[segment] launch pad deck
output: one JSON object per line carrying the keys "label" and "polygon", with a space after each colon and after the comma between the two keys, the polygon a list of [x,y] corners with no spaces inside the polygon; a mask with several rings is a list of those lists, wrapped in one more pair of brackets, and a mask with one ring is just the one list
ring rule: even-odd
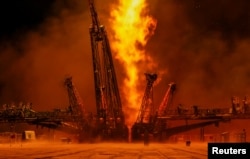
{"label": "launch pad deck", "polygon": [[8,158],[12,158],[19,159],[24,158],[49,159],[67,159],[65,158],[77,159],[81,158],[88,159],[189,159],[193,158],[200,159],[207,159],[207,143],[193,143],[192,142],[190,146],[186,146],[186,143],[182,142],[180,143],[168,144],[164,143],[160,144],[152,143],[146,146],[141,143],[135,143],[137,144],[129,143],[111,143],[89,144],[78,144],[70,143],[72,144],[52,143],[34,143],[14,144],[12,145],[8,144],[0,145],[0,159]]}

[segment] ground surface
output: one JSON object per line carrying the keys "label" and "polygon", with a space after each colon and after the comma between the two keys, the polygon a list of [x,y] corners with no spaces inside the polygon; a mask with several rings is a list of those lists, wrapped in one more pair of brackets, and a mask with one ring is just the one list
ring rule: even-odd
{"label": "ground surface", "polygon": [[191,146],[186,146],[185,143],[173,144],[149,144],[148,146],[144,146],[142,143],[140,144],[103,143],[101,144],[80,144],[52,143],[41,143],[23,144],[17,143],[15,144],[0,144],[0,159],[207,159],[207,144],[191,143]]}

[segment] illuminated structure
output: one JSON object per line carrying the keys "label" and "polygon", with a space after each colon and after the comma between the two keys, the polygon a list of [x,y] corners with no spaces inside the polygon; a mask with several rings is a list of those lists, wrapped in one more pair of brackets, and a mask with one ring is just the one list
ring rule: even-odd
{"label": "illuminated structure", "polygon": [[[14,123],[23,122],[39,126],[58,129],[64,127],[69,127],[75,130],[79,133],[79,140],[81,141],[90,136],[86,135],[89,133],[93,138],[100,137],[104,140],[115,139],[127,139],[128,131],[125,123],[125,119],[123,111],[115,72],[109,40],[104,26],[100,24],[93,0],[89,0],[89,4],[92,21],[92,24],[89,30],[91,43],[93,65],[95,93],[97,114],[96,117],[89,118],[86,113],[83,103],[73,83],[72,82],[72,77],[66,78],[65,83],[68,93],[69,101],[69,107],[64,110],[58,109],[48,112],[37,112],[32,109],[31,105],[23,105],[20,107],[13,105],[7,105],[0,110],[0,122],[5,122]],[[170,107],[174,92],[176,88],[175,83],[170,83],[167,91],[156,113],[152,112],[152,91],[154,82],[157,78],[157,74],[145,74],[147,82],[147,84],[137,119],[132,128],[132,139],[134,140],[141,139],[142,135],[146,132],[158,137],[164,135],[168,137],[175,134],[193,129],[202,127],[213,124],[218,125],[219,122],[228,121],[232,119],[250,119],[249,102],[249,98],[246,96],[243,102],[244,106],[240,106],[240,102],[238,98],[232,97],[232,108],[231,109],[201,109],[194,105],[194,110],[182,111],[181,106],[174,110]],[[190,125],[187,124],[175,127],[169,127],[166,122],[171,120],[203,120],[203,122]],[[94,124],[90,123],[90,120],[94,121]]]}
{"label": "illuminated structure", "polygon": [[79,137],[80,138],[78,138],[80,142],[84,140],[87,136],[87,132],[89,131],[90,125],[90,121],[88,121],[88,119],[86,111],[81,98],[80,97],[80,96],[72,81],[72,77],[69,77],[65,79],[65,85],[67,89],[69,101],[69,107],[68,112],[72,117],[72,122],[68,123],[67,124],[73,128],[74,128],[77,130]]}
{"label": "illuminated structure", "polygon": [[138,139],[140,134],[147,133],[152,129],[152,101],[153,103],[152,94],[153,84],[157,78],[157,75],[155,74],[151,74],[145,73],[146,78],[147,82],[146,88],[144,94],[142,101],[141,106],[138,113],[137,119],[135,123],[132,128],[132,140],[134,140]]}
{"label": "illuminated structure", "polygon": [[124,138],[126,135],[126,129],[123,111],[122,110],[122,106],[114,67],[111,51],[107,34],[103,25],[100,25],[98,17],[93,0],[89,0],[89,4],[92,21],[92,24],[89,31],[91,40],[92,55],[93,63],[94,75],[95,93],[96,97],[97,121],[97,132],[104,138]]}
{"label": "illuminated structure", "polygon": [[152,94],[153,84],[157,78],[157,75],[155,74],[147,74],[146,72],[145,77],[146,75],[147,84],[144,95],[142,101],[142,102],[137,119],[136,123],[150,123],[150,121],[152,114],[152,102],[153,104]]}
{"label": "illuminated structure", "polygon": [[169,113],[170,105],[172,104],[173,96],[174,93],[176,89],[176,84],[172,82],[172,83],[169,84],[169,88],[168,88],[162,101],[155,115],[154,123],[154,133],[159,134],[161,134],[164,130],[166,126],[166,120],[159,118],[157,117],[162,117],[168,115]]}

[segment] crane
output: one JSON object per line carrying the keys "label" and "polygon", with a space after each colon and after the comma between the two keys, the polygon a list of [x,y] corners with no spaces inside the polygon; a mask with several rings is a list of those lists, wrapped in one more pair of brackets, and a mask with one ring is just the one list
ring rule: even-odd
{"label": "crane", "polygon": [[153,74],[145,73],[145,75],[147,82],[146,88],[144,94],[140,108],[138,114],[135,124],[132,127],[132,139],[135,140],[139,139],[141,138],[141,134],[148,133],[151,131],[152,122],[151,118],[152,114],[152,93],[153,85],[157,78],[157,74]]}
{"label": "crane", "polygon": [[152,106],[152,98],[150,98],[150,94],[152,94],[152,90],[153,84],[157,78],[157,74],[153,74],[145,73],[146,78],[147,82],[147,84],[142,101],[138,116],[137,117],[136,123],[148,123],[150,122],[150,118]]}
{"label": "crane", "polygon": [[88,131],[89,130],[86,112],[85,108],[79,94],[72,81],[72,77],[67,77],[64,83],[67,88],[68,95],[69,99],[69,111],[72,115],[75,125],[73,126],[76,126],[79,133],[79,141],[82,141],[84,137],[84,132]]}
{"label": "crane", "polygon": [[173,95],[176,89],[176,84],[174,82],[170,82],[172,83],[169,83],[169,87],[166,92],[164,97],[158,109],[157,114],[159,116],[161,116],[166,115],[166,114],[170,107],[172,101]]}
{"label": "crane", "polygon": [[154,120],[154,133],[161,133],[166,126],[166,121],[163,119],[157,118],[160,117],[165,116],[167,113],[172,102],[173,95],[176,89],[176,84],[174,82],[170,82],[172,83],[169,83],[169,86],[161,103],[156,113]]}
{"label": "crane", "polygon": [[99,125],[100,130],[97,131],[104,132],[104,136],[116,136],[111,133],[120,134],[125,125],[124,114],[123,114],[121,101],[118,87],[115,70],[113,62],[111,50],[107,33],[104,26],[100,24],[99,20],[98,15],[95,8],[94,0],[89,0],[89,6],[92,20],[92,24],[89,30],[91,42],[92,56],[93,62],[94,80],[96,100],[96,104],[97,114]]}

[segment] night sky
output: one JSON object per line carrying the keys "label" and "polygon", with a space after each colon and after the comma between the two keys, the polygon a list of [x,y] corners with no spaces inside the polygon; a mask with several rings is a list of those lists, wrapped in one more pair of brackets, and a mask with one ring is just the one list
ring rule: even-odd
{"label": "night sky", "polygon": [[4,38],[10,40],[14,37],[18,35],[22,35],[23,34],[31,29],[35,29],[42,23],[43,23],[46,18],[46,17],[50,15],[51,9],[54,1],[48,0],[37,0],[39,1],[24,0],[20,1],[16,0],[13,0],[9,1],[2,1],[0,7],[1,28],[0,32],[1,40],[4,40]]}
{"label": "night sky", "polygon": [[[174,100],[175,104],[182,103],[187,106],[195,104],[205,106],[230,106],[230,99],[232,95],[237,95],[242,99],[246,94],[250,94],[249,86],[250,82],[250,1],[244,0],[148,0],[151,14],[158,22],[155,33],[149,41],[147,47],[147,51],[158,64],[157,72],[165,72],[161,76],[161,81],[155,87],[155,95],[156,105],[160,102],[170,82],[174,80],[177,84],[177,92]],[[87,1],[77,0],[8,0],[0,1],[0,104],[14,102],[33,102],[37,109],[47,109],[67,106],[67,92],[63,85],[64,76],[71,75],[88,109],[92,110],[94,103],[94,89],[89,35],[88,31],[91,21],[87,6]],[[96,0],[97,8],[101,21],[110,32],[109,19],[109,8],[112,1],[104,0]],[[122,84],[121,66],[115,61],[119,84]]]}

